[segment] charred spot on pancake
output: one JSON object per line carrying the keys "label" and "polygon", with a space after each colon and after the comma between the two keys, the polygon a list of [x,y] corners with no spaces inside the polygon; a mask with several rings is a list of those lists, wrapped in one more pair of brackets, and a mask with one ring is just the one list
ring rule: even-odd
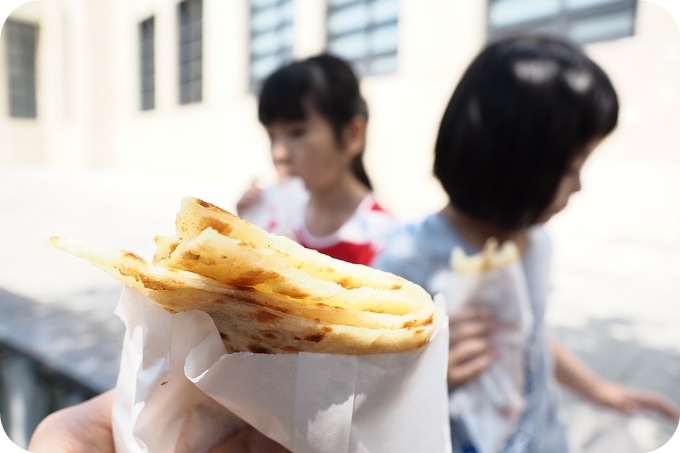
{"label": "charred spot on pancake", "polygon": [[335,282],[344,288],[349,290],[358,288],[362,286],[363,285],[359,284],[350,277],[344,277],[344,278],[337,280]]}
{"label": "charred spot on pancake", "polygon": [[324,334],[322,333],[318,333],[314,334],[311,334],[304,337],[305,340],[308,341],[317,343],[321,341],[324,337]]}
{"label": "charred spot on pancake", "polygon": [[404,322],[402,326],[403,328],[410,329],[416,327],[429,325],[433,323],[433,317],[431,314],[427,319],[423,320],[412,320]]}
{"label": "charred spot on pancake", "polygon": [[188,251],[183,254],[183,258],[194,261],[200,261],[201,255],[199,254],[194,253],[190,251]]}
{"label": "charred spot on pancake", "polygon": [[145,289],[163,291],[167,291],[176,290],[177,288],[185,286],[184,283],[175,281],[170,279],[165,280],[165,281],[150,277],[147,275],[133,268],[121,267],[119,271],[121,275],[133,278],[144,286]]}
{"label": "charred spot on pancake", "polygon": [[273,339],[277,338],[276,332],[269,330],[262,332],[262,335],[264,338]]}
{"label": "charred spot on pancake", "polygon": [[131,252],[127,251],[123,251],[121,252],[123,256],[123,257],[133,259],[133,260],[145,263],[147,262],[144,259],[137,255]]}
{"label": "charred spot on pancake", "polygon": [[266,354],[270,353],[271,351],[267,348],[261,345],[257,344],[249,344],[248,347],[248,351],[253,353]]}
{"label": "charred spot on pancake", "polygon": [[234,286],[241,287],[252,287],[267,281],[273,281],[282,280],[282,276],[276,272],[260,268],[256,268],[240,274],[228,283]]}
{"label": "charred spot on pancake", "polygon": [[281,317],[273,313],[263,310],[259,310],[254,313],[254,317],[257,322],[265,324],[274,323],[280,321]]}
{"label": "charred spot on pancake", "polygon": [[170,381],[166,380],[160,383],[162,384],[159,385],[163,386],[165,385]]}
{"label": "charred spot on pancake", "polygon": [[217,219],[210,219],[208,226],[212,228],[222,235],[228,235],[233,229],[233,227],[229,224],[225,222],[223,222]]}
{"label": "charred spot on pancake", "polygon": [[304,291],[299,288],[295,288],[285,286],[277,291],[281,294],[297,300],[305,299],[313,295],[308,292]]}
{"label": "charred spot on pancake", "polygon": [[182,256],[183,259],[190,261],[196,261],[209,266],[216,264],[215,260],[206,256],[201,255],[200,253],[196,253],[191,251],[185,251]]}
{"label": "charred spot on pancake", "polygon": [[211,211],[215,212],[219,214],[226,214],[232,216],[234,215],[230,213],[215,205],[205,201],[198,199],[194,199],[197,204]]}

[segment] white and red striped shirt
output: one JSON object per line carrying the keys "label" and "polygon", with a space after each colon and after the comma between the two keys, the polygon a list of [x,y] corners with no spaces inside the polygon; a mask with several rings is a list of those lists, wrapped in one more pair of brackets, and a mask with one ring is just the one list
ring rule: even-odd
{"label": "white and red striped shirt", "polygon": [[323,236],[314,236],[307,228],[304,221],[304,216],[299,217],[294,224],[293,239],[305,247],[316,250],[332,257],[353,263],[369,265],[378,254],[383,250],[388,236],[397,226],[397,221],[379,205],[372,194],[368,194],[362,201],[348,221],[333,233]]}
{"label": "white and red striped shirt", "polygon": [[372,194],[367,194],[348,221],[333,233],[323,236],[316,236],[310,233],[305,223],[305,211],[308,198],[302,187],[279,185],[266,189],[263,199],[256,207],[242,217],[275,234],[289,237],[307,248],[314,249],[329,256],[352,263],[369,265],[377,254],[381,252],[390,233],[396,229],[398,222],[378,204]]}

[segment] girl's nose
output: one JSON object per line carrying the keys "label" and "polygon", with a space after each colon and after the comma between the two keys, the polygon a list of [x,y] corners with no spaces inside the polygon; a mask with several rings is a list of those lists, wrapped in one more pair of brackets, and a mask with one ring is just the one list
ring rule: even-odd
{"label": "girl's nose", "polygon": [[290,154],[287,146],[284,140],[273,140],[271,146],[272,160],[275,167],[280,176],[287,176],[290,172]]}
{"label": "girl's nose", "polygon": [[272,160],[275,162],[280,162],[284,163],[289,161],[290,157],[289,149],[285,141],[286,140],[278,139],[272,141],[271,151],[272,155]]}

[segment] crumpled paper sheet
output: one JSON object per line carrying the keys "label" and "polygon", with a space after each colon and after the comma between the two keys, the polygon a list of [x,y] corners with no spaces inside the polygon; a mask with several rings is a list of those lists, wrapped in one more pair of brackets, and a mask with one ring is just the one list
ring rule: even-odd
{"label": "crumpled paper sheet", "polygon": [[462,419],[469,434],[480,453],[495,453],[501,450],[511,435],[516,432],[524,409],[525,363],[525,349],[533,324],[533,317],[521,261],[504,267],[476,274],[464,274],[452,273],[449,289],[446,294],[448,314],[452,314],[465,304],[485,307],[500,324],[492,339],[498,355],[491,365],[476,378],[463,384],[449,394],[451,416]]}
{"label": "crumpled paper sheet", "polygon": [[[446,377],[448,350],[448,325],[444,314],[429,344],[417,350],[403,353],[356,356],[305,353],[291,354],[263,354],[241,353],[227,354],[212,320],[206,313],[195,311],[170,314],[136,291],[125,288],[116,312],[127,325],[113,416],[115,446],[118,452],[205,452],[247,423],[294,452],[374,452],[404,453],[423,452],[451,452]],[[444,302],[439,302],[439,309],[443,311]]]}

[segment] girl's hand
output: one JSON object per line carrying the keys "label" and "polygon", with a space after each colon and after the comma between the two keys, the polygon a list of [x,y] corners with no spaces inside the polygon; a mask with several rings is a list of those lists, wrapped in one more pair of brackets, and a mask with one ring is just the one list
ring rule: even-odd
{"label": "girl's hand", "polygon": [[246,210],[257,203],[262,199],[262,189],[260,189],[257,180],[253,180],[250,186],[244,193],[239,200],[236,205],[237,214],[241,216],[245,210]]}
{"label": "girl's hand", "polygon": [[676,424],[680,419],[680,409],[666,398],[653,392],[640,390],[628,387],[606,380],[600,380],[593,388],[589,396],[592,401],[607,407],[613,408],[630,415],[640,412],[642,410],[651,410],[659,413]]}
{"label": "girl's hand", "polygon": [[260,433],[252,427],[247,427],[211,450],[210,453],[285,453],[290,451],[268,438]]}
{"label": "girl's hand", "polygon": [[449,388],[454,388],[477,376],[491,364],[496,357],[491,338],[495,321],[489,312],[479,307],[464,306],[457,312],[449,316],[449,340],[448,380]]}

